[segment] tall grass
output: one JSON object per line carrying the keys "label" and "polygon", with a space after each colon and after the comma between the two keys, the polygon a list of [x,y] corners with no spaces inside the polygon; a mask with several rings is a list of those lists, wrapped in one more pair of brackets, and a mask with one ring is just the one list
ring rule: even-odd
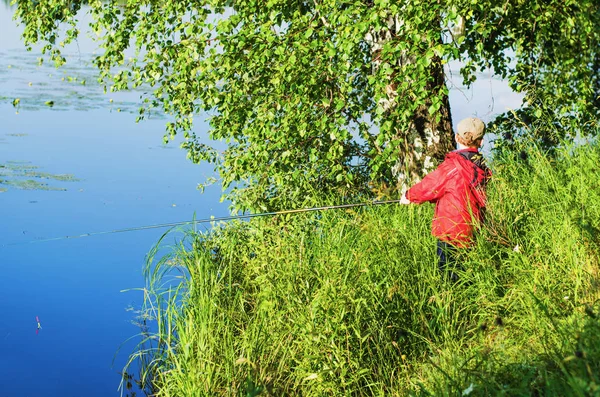
{"label": "tall grass", "polygon": [[486,226],[479,234],[476,247],[461,254],[464,269],[457,284],[446,283],[437,270],[434,239],[429,234],[432,206],[392,206],[264,219],[218,225],[206,233],[189,233],[169,255],[148,262],[145,310],[156,322],[131,360],[142,360],[142,383],[147,393],[162,396],[244,395],[356,396],[455,395],[600,395],[600,298],[598,277],[600,245],[600,147],[565,148],[551,159],[532,146],[523,146],[520,156],[512,152],[498,155],[493,164],[494,177],[488,188],[489,200]]}

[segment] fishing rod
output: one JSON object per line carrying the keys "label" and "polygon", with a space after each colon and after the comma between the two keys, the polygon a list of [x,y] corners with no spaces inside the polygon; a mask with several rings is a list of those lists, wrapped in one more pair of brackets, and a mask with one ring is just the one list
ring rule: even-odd
{"label": "fishing rod", "polygon": [[359,203],[335,205],[296,209],[250,214],[235,215],[220,217],[215,217],[186,221],[148,225],[142,226],[119,229],[104,231],[92,232],[76,235],[72,235],[50,238],[33,240],[22,242],[4,244],[0,244],[0,247],[27,244],[73,239],[109,234],[124,233],[144,230],[166,228],[188,225],[193,225],[205,223],[225,221],[240,219],[247,219],[259,217],[273,216],[291,214],[338,209],[352,208],[359,207],[397,203],[401,202],[401,200],[388,200],[384,201],[376,201]]}

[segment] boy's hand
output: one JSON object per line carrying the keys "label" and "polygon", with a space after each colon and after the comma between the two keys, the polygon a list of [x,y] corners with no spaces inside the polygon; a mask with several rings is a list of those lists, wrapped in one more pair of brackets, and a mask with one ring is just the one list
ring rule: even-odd
{"label": "boy's hand", "polygon": [[406,194],[407,193],[404,193],[401,198],[400,200],[400,204],[405,204],[403,205],[410,204],[411,204],[411,201],[407,199]]}

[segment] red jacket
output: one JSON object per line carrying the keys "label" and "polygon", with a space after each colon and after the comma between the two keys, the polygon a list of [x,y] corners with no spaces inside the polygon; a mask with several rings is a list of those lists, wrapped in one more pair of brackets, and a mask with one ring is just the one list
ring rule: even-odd
{"label": "red jacket", "polygon": [[436,170],[429,174],[421,181],[408,190],[406,194],[407,199],[414,203],[431,202],[435,203],[435,213],[432,223],[432,234],[441,240],[445,241],[462,248],[472,245],[473,241],[473,228],[483,219],[483,210],[486,204],[485,185],[491,174],[489,170],[484,164],[483,159],[476,149],[470,148],[448,153],[445,159]]}

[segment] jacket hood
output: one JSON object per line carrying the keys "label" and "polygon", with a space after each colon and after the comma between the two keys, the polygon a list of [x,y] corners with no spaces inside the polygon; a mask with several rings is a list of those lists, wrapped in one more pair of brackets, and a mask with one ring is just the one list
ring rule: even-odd
{"label": "jacket hood", "polygon": [[480,194],[474,194],[480,206],[485,206],[485,195],[481,192],[491,175],[491,172],[485,164],[485,160],[481,154],[476,150],[465,149],[452,152],[447,155],[447,159],[451,160],[462,176],[468,181],[471,188]]}
{"label": "jacket hood", "polygon": [[[447,154],[446,158],[453,160],[458,169],[464,169],[466,173],[471,173],[475,172],[483,174],[484,176],[490,173],[489,169],[485,163],[484,157],[475,149],[465,149],[453,151]],[[478,169],[474,169],[475,166]]]}

